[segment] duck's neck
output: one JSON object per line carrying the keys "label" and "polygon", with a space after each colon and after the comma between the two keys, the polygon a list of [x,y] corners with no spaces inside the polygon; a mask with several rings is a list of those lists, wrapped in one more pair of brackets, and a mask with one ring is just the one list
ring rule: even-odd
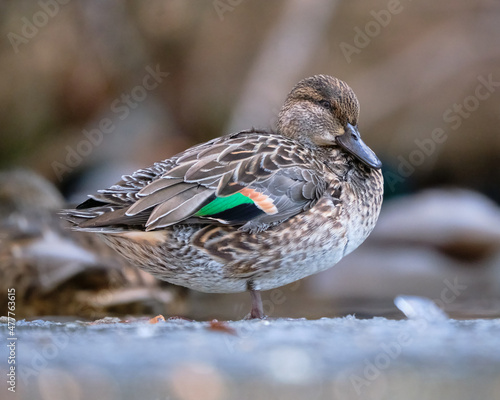
{"label": "duck's neck", "polygon": [[317,156],[318,155],[320,159],[322,159],[326,167],[340,178],[347,181],[349,172],[358,167],[358,162],[350,155],[346,153],[338,146],[332,146],[326,147],[322,146],[318,146],[313,150]]}

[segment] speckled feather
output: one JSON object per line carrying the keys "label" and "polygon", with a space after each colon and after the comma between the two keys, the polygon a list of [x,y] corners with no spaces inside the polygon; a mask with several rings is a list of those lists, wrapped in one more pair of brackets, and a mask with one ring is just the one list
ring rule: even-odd
{"label": "speckled feather", "polygon": [[[197,290],[208,292],[237,292],[249,289],[266,290],[286,284],[331,267],[362,243],[375,226],[382,202],[382,175],[378,167],[372,167],[339,144],[338,137],[347,134],[347,127],[357,127],[358,103],[353,91],[343,81],[324,75],[319,75],[300,82],[289,95],[280,113],[277,133],[251,130],[221,137],[188,149],[182,153],[126,176],[118,183],[94,195],[75,210],[65,210],[65,217],[74,223],[76,229],[98,232],[108,244],[132,262],[161,279]],[[262,203],[259,209],[255,208],[248,214],[248,207],[230,207],[227,212],[215,215],[199,215],[199,211],[216,198],[232,196],[237,193],[252,195]]]}

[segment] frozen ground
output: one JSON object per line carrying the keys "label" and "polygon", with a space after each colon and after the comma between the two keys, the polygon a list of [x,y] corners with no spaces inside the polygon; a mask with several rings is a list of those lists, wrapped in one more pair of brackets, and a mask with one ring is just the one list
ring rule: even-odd
{"label": "frozen ground", "polygon": [[[500,319],[460,321],[435,318],[431,322],[421,319],[395,321],[379,318],[363,320],[347,317],[338,319],[241,321],[219,324],[173,320],[150,324],[147,320],[93,325],[79,322],[61,323],[42,321],[18,322],[16,328],[16,394],[8,392],[6,384],[8,349],[4,344],[0,347],[1,399],[71,399],[179,399],[183,400],[248,399],[399,399],[500,399]],[[0,334],[5,340],[9,333],[6,323],[0,323]]]}

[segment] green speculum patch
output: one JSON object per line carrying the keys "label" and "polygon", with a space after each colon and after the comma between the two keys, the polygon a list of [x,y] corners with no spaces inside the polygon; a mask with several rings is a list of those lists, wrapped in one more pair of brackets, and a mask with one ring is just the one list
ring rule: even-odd
{"label": "green speculum patch", "polygon": [[204,216],[217,214],[243,204],[254,204],[254,201],[240,193],[237,193],[227,197],[218,197],[214,200],[199,210],[195,215],[198,216]]}

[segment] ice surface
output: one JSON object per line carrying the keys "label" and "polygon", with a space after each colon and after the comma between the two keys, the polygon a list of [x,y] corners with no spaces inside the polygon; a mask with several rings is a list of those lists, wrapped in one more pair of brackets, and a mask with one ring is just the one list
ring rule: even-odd
{"label": "ice surface", "polygon": [[[61,323],[43,321],[17,322],[17,351],[17,399],[257,399],[500,399],[500,320],[445,320],[429,322],[423,319],[397,321],[378,318],[364,320],[346,317],[336,319],[239,321],[218,324],[216,330],[211,323],[173,320],[151,324],[146,321],[124,322],[91,325],[79,322]],[[0,369],[6,369],[8,355],[6,345],[0,349]],[[7,325],[0,322],[0,335],[8,337]],[[0,383],[1,399],[7,392],[5,378]]]}

